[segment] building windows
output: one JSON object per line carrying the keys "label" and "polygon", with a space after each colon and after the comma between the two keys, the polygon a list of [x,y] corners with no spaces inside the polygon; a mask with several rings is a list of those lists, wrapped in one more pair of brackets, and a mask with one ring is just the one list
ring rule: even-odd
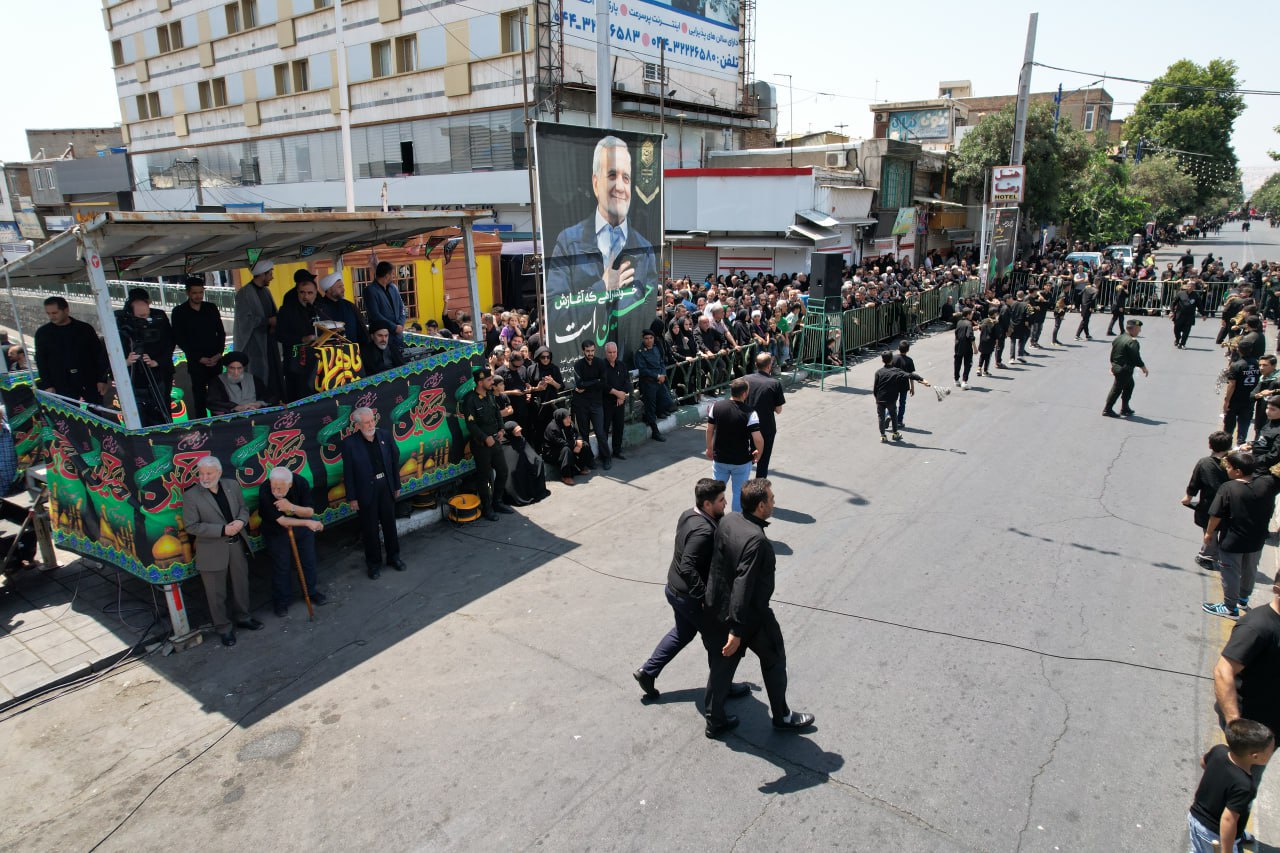
{"label": "building windows", "polygon": [[418,66],[418,47],[416,35],[407,35],[395,38],[396,73],[404,74],[417,70]]}
{"label": "building windows", "polygon": [[135,102],[139,120],[146,120],[161,117],[161,112],[159,92],[151,92],[135,96]]}
{"label": "building windows", "polygon": [[274,66],[275,90],[276,95],[285,95],[309,91],[309,71],[308,60],[302,59],[289,63],[284,63]]}
{"label": "building windows", "polygon": [[882,167],[879,208],[884,209],[894,209],[910,206],[912,201],[912,165],[910,161],[885,158]]}
{"label": "building windows", "polygon": [[[416,301],[417,297],[416,276],[414,263],[401,263],[396,266],[395,275],[395,285],[401,296],[407,317],[412,321],[418,318]],[[366,266],[353,266],[351,270],[356,307],[363,313],[365,312],[365,290],[374,283],[373,270]]]}
{"label": "building windows", "polygon": [[372,78],[389,77],[393,72],[391,44],[389,40],[371,43],[371,56]]}
{"label": "building windows", "polygon": [[228,102],[225,76],[199,82],[198,86],[200,109],[204,110],[226,106]]}
{"label": "building windows", "polygon": [[659,64],[649,63],[644,63],[643,78],[645,82],[662,82],[662,73],[664,69]]}
{"label": "building windows", "polygon": [[1084,115],[1083,130],[1086,132],[1093,132],[1095,128],[1096,110],[1096,105],[1086,105],[1084,109]]}
{"label": "building windows", "polygon": [[319,10],[327,8],[331,8],[333,4],[333,0],[313,0],[313,7],[315,10]]}
{"label": "building windows", "polygon": [[113,65],[117,67],[125,64],[123,45],[121,40],[112,40],[111,44],[113,61]]}
{"label": "building windows", "polygon": [[38,191],[56,191],[56,185],[54,175],[54,171],[52,167],[40,167],[32,170],[34,174],[35,182],[35,189]]}
{"label": "building windows", "polygon": [[258,26],[258,11],[257,0],[238,0],[224,7],[226,27],[228,34],[235,33],[245,30],[252,29]]}
{"label": "building windows", "polygon": [[157,27],[156,32],[159,53],[164,54],[184,48],[182,27],[179,21]]}
{"label": "building windows", "polygon": [[501,13],[501,49],[503,53],[511,53],[518,52],[522,49],[521,30],[521,22],[524,15],[523,10],[512,10]]}

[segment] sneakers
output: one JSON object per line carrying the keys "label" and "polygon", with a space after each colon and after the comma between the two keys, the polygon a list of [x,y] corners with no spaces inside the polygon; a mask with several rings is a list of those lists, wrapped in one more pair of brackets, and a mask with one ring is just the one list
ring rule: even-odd
{"label": "sneakers", "polygon": [[1228,607],[1225,603],[1219,602],[1214,603],[1206,602],[1202,604],[1202,608],[1206,613],[1232,619],[1238,618],[1239,614],[1236,609]]}
{"label": "sneakers", "polygon": [[966,390],[970,387],[967,382],[961,381],[958,386],[962,390]]}
{"label": "sneakers", "polygon": [[895,441],[901,441],[903,437],[901,433],[897,431],[892,433],[892,439]]}
{"label": "sneakers", "polygon": [[881,433],[880,436],[880,441],[883,443],[888,443],[889,441],[888,437],[883,433]]}
{"label": "sneakers", "polygon": [[1215,559],[1202,553],[1198,553],[1195,558],[1197,563],[1208,569],[1212,569],[1216,567],[1216,563]]}
{"label": "sneakers", "polygon": [[1247,597],[1238,599],[1238,611],[1245,611],[1249,609],[1249,599]]}

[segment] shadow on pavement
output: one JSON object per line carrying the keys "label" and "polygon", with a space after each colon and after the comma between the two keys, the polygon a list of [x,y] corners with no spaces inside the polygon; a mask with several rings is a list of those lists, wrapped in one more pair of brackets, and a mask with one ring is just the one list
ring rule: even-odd
{"label": "shadow on pavement", "polygon": [[810,524],[814,523],[816,519],[811,515],[799,511],[775,507],[772,517],[776,520],[786,522],[798,524]]}
{"label": "shadow on pavement", "polygon": [[771,728],[767,744],[757,744],[739,735],[731,735],[724,740],[732,750],[764,759],[778,767],[783,773],[778,778],[759,786],[758,791],[767,794],[791,794],[826,784],[830,779],[830,774],[843,768],[844,760],[841,754],[824,750],[810,739],[807,734],[774,733]]}

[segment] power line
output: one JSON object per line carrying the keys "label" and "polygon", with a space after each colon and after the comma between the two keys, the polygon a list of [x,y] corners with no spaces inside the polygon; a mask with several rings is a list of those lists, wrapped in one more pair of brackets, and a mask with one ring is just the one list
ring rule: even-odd
{"label": "power line", "polygon": [[1055,66],[1039,62],[1032,62],[1036,66],[1067,73],[1133,83],[1148,86],[1160,86],[1191,91],[1201,91],[1222,94],[1256,95],[1261,96],[1280,96],[1280,91],[1247,89],[1236,88],[1232,89],[1191,84],[1179,84],[1167,82],[1160,82],[1116,75],[1108,73],[1104,74],[1091,71],[1083,71]]}

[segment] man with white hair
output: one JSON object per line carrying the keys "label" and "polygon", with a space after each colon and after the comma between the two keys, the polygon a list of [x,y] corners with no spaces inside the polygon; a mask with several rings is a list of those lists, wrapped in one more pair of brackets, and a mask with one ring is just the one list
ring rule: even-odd
{"label": "man with white hair", "polygon": [[364,544],[367,573],[371,579],[379,578],[385,541],[386,563],[397,571],[404,571],[408,568],[401,558],[393,504],[400,492],[399,474],[401,462],[398,447],[387,432],[376,425],[376,414],[371,408],[361,407],[351,413],[351,422],[356,431],[341,441],[346,496],[349,504],[359,515]]}
{"label": "man with white hair", "polygon": [[[184,490],[182,511],[185,530],[195,539],[195,562],[205,590],[213,626],[224,646],[235,646],[234,626],[255,631],[264,625],[249,614],[248,543],[245,530],[250,515],[236,479],[222,477],[222,465],[216,457],[206,455],[197,462],[197,484]],[[234,628],[227,612],[227,581],[231,582]]]}
{"label": "man with white hair", "polygon": [[291,603],[294,571],[289,531],[293,533],[308,595],[312,603],[319,607],[329,602],[327,597],[317,590],[315,534],[324,528],[322,523],[315,519],[315,510],[311,505],[311,488],[306,479],[282,466],[271,469],[267,480],[259,488],[258,510],[261,518],[261,530],[272,565],[272,596],[275,615],[284,619]]}
{"label": "man with white hair", "polygon": [[250,283],[241,287],[235,294],[233,337],[235,348],[249,356],[251,373],[264,379],[272,393],[281,398],[284,393],[282,367],[275,333],[277,309],[270,287],[273,278],[274,262],[263,259],[255,263],[250,270],[252,277]]}

